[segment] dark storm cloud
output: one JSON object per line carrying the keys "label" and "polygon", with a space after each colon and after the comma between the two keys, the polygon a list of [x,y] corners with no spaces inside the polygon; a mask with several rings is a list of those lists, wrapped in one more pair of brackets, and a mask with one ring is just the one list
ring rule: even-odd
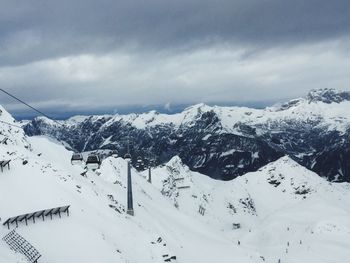
{"label": "dark storm cloud", "polygon": [[344,0],[296,0],[292,1],[270,0],[235,0],[219,1],[197,0],[178,0],[174,1],[162,0],[121,1],[115,0],[77,0],[73,1],[31,0],[22,1],[14,0],[1,0],[0,23],[0,56],[2,64],[25,63],[31,61],[80,53],[103,53],[112,51],[116,49],[127,49],[134,48],[138,51],[179,49],[191,48],[216,42],[237,43],[244,43],[256,48],[303,43],[307,41],[316,41],[346,36],[350,30],[350,21],[348,17],[350,10],[350,1]]}
{"label": "dark storm cloud", "polygon": [[[310,89],[331,87],[349,90],[350,47],[350,0],[234,0],[220,1],[198,0],[123,0],[0,0],[0,87],[10,91],[32,104],[57,116],[66,116],[67,112],[112,112],[127,108],[131,105],[164,105],[165,109],[172,105],[211,102],[230,105],[234,102],[246,105],[250,102],[275,101],[305,95]],[[23,112],[23,107],[1,93],[0,102],[8,109]]]}

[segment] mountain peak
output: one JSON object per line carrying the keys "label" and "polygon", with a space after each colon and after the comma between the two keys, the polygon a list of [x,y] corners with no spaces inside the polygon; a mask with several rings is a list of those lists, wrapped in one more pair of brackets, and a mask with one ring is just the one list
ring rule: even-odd
{"label": "mountain peak", "polygon": [[206,111],[211,109],[213,107],[211,107],[204,103],[199,103],[188,107],[183,110],[185,111],[189,111],[193,110],[201,112]]}
{"label": "mountain peak", "polygon": [[333,103],[339,103],[345,101],[350,101],[350,92],[348,91],[340,91],[336,89],[332,88],[325,88],[323,89],[316,89],[312,90],[308,93],[307,98],[308,102],[323,102],[328,104]]}
{"label": "mountain peak", "polygon": [[182,161],[180,157],[177,155],[173,157],[168,161],[169,162],[165,165],[167,166],[175,168],[181,168],[185,167],[185,166]]}

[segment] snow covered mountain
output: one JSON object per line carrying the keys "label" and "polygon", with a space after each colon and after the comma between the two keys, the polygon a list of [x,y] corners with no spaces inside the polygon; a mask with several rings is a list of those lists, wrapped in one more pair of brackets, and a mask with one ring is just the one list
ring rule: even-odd
{"label": "snow covered mountain", "polygon": [[202,104],[196,105],[186,109],[181,113],[172,115],[160,114],[154,111],[142,114],[91,116],[79,116],[60,122],[60,125],[45,118],[39,117],[23,126],[27,135],[48,135],[66,143],[68,147],[77,151],[90,151],[100,149],[118,150],[121,155],[125,155],[126,149],[125,139],[129,136],[132,143],[132,149],[135,155],[145,156],[150,153],[156,157],[156,164],[167,163],[171,158],[177,155],[192,169],[217,179],[228,180],[251,171],[255,171],[261,167],[287,154],[299,163],[332,181],[350,181],[350,142],[350,92],[343,92],[332,89],[312,90],[305,98],[296,99],[284,104],[263,109],[254,109],[242,107],[212,107]]}
{"label": "snow covered mountain", "polygon": [[[59,206],[71,205],[69,218],[64,215],[43,221],[20,223],[16,231],[34,246],[42,255],[38,262],[66,263],[81,262],[92,263],[127,262],[131,263],[164,262],[192,262],[211,263],[217,261],[225,263],[235,261],[243,263],[273,262],[290,263],[294,262],[325,263],[347,262],[350,243],[350,185],[346,183],[331,183],[303,167],[290,158],[285,156],[251,173],[246,174],[231,181],[220,181],[190,170],[177,155],[163,165],[152,170],[152,185],[146,181],[147,173],[132,169],[135,216],[131,217],[125,214],[126,196],[126,163],[122,158],[109,157],[104,160],[100,169],[84,173],[84,166],[70,164],[71,152],[58,142],[43,136],[26,137],[22,129],[7,124],[16,124],[10,115],[1,107],[0,139],[7,138],[7,142],[0,147],[0,160],[11,160],[11,169],[0,173],[0,211],[1,225],[9,217]],[[0,241],[0,263],[26,262],[23,256],[10,250],[6,243]],[[0,225],[0,237],[5,236],[9,231],[6,226]]]}

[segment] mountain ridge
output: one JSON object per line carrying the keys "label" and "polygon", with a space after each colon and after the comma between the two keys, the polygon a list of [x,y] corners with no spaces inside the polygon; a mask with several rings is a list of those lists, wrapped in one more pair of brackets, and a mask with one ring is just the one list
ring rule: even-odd
{"label": "mountain ridge", "polygon": [[126,151],[125,141],[128,136],[133,143],[132,150],[135,155],[146,157],[149,152],[156,157],[156,164],[166,163],[172,156],[179,155],[190,168],[218,179],[229,180],[248,172],[257,170],[258,168],[287,154],[300,163],[330,180],[350,181],[350,166],[346,161],[337,162],[333,160],[345,160],[350,158],[349,148],[350,142],[349,134],[350,128],[350,92],[338,91],[334,89],[312,90],[306,97],[292,100],[287,103],[261,109],[252,109],[244,107],[229,107],[209,106],[202,103],[186,108],[183,112],[170,115],[158,113],[154,111],[141,114],[90,116],[70,118],[66,121],[60,121],[61,126],[54,124],[45,118],[40,117],[23,126],[27,135],[48,135],[65,142],[77,151],[92,151],[100,149],[118,150],[122,156]]}

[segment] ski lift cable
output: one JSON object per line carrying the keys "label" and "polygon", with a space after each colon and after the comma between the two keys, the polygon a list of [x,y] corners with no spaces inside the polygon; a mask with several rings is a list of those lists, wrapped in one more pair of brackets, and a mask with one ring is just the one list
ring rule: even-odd
{"label": "ski lift cable", "polygon": [[11,97],[16,100],[33,110],[41,115],[42,115],[47,118],[50,119],[56,123],[60,125],[62,124],[57,121],[53,119],[46,114],[32,106],[15,96],[1,88],[0,87],[0,91]]}
{"label": "ski lift cable", "polygon": [[8,125],[11,126],[22,129],[23,128],[17,125],[12,124],[4,121],[0,120],[0,122]]}

